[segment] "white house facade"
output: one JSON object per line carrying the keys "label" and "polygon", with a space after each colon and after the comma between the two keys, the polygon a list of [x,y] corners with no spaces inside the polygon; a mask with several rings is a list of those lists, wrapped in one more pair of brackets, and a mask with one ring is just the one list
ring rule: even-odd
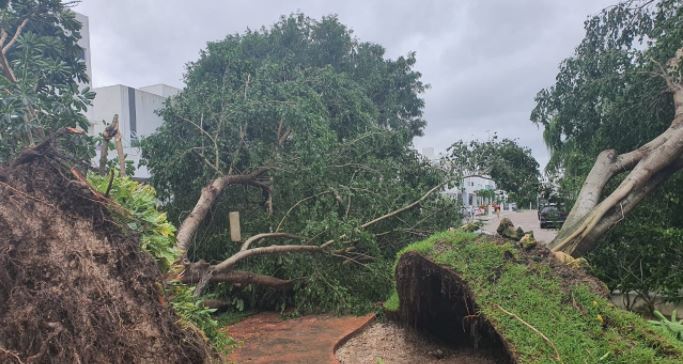
{"label": "white house facade", "polygon": [[[497,184],[490,176],[484,175],[472,174],[464,177],[460,185],[449,189],[445,191],[445,194],[460,201],[464,207],[478,207],[482,205],[487,205],[497,201],[507,201],[507,194],[505,191],[497,189]],[[493,197],[484,195],[479,192],[484,190],[488,190],[493,192]]]}

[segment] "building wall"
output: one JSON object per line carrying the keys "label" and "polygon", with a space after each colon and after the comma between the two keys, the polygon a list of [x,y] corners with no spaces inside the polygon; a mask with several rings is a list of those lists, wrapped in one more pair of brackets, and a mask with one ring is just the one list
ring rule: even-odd
{"label": "building wall", "polygon": [[[150,178],[147,168],[138,166],[141,156],[141,151],[136,142],[138,138],[149,136],[163,123],[163,118],[155,113],[162,107],[166,98],[162,96],[123,85],[95,88],[96,95],[92,109],[91,130],[89,131],[91,135],[100,135],[104,130],[103,120],[110,124],[115,114],[119,114],[119,126],[125,153],[128,159],[133,161],[136,168],[135,178]],[[116,157],[115,151],[110,151],[109,159]],[[168,93],[172,87],[163,85]],[[98,155],[95,160],[100,160]]]}
{"label": "building wall", "polygon": [[91,53],[90,46],[89,21],[88,17],[84,15],[79,13],[75,13],[76,20],[80,22],[82,26],[80,33],[81,33],[81,38],[78,42],[78,45],[82,47],[84,51],[83,57],[87,67],[86,71],[88,75],[89,81],[88,86],[92,85]]}
{"label": "building wall", "polygon": [[151,85],[139,88],[139,90],[145,91],[154,94],[164,97],[174,96],[180,92],[180,89],[164,84],[154,84],[156,85]]}
{"label": "building wall", "polygon": [[[104,122],[110,124],[115,114],[119,114],[119,126],[125,153],[128,159],[132,160],[137,167],[141,156],[141,152],[136,143],[138,137],[149,136],[163,123],[163,119],[155,112],[164,106],[163,105],[165,99],[180,92],[177,88],[164,84],[154,84],[137,89],[123,85],[115,85],[95,88],[96,96],[91,107],[86,111],[86,116],[90,123],[89,134],[93,136],[101,135],[105,127]],[[88,17],[82,14],[76,13],[76,18],[81,24],[81,38],[78,43],[84,50],[83,57],[86,64],[89,82],[82,84],[81,88],[92,87],[92,77],[89,21]],[[136,168],[135,177],[148,178],[150,173],[145,168]],[[116,157],[116,151],[109,151],[109,158]],[[94,159],[94,163],[99,163],[99,145],[98,147],[98,156]]]}

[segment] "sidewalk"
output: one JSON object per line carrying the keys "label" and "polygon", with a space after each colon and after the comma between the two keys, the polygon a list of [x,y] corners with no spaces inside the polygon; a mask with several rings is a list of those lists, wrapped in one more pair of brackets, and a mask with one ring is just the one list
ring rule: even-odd
{"label": "sidewalk", "polygon": [[375,315],[354,316],[313,315],[284,320],[276,313],[260,313],[237,323],[227,328],[228,335],[241,342],[241,346],[234,350],[227,358],[228,363],[275,364],[316,364],[339,363],[333,354],[337,345],[349,336],[372,321]]}

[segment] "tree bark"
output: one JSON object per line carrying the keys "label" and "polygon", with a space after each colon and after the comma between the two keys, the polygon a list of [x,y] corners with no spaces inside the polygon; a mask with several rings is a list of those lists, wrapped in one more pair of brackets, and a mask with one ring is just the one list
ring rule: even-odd
{"label": "tree bark", "polygon": [[256,178],[269,170],[266,168],[259,168],[250,174],[221,176],[215,179],[207,186],[202,189],[200,196],[192,211],[183,221],[176,235],[176,248],[180,251],[182,259],[185,259],[188,249],[197,230],[220,194],[227,186],[234,185],[249,185],[256,186],[260,188],[268,188],[255,180]]}
{"label": "tree bark", "polygon": [[[669,128],[654,139],[636,150],[617,156],[614,150],[603,151],[597,158],[595,163],[582,187],[576,202],[555,239],[548,246],[554,251],[559,251],[578,256],[586,253],[594,248],[599,238],[616,224],[625,218],[642,199],[682,167],[683,143],[683,84],[673,83],[670,78],[666,78],[675,105],[675,113]],[[629,170],[629,174],[611,194],[600,200],[603,190],[611,178]],[[674,59],[680,61],[683,57],[683,50],[679,50]]]}
{"label": "tree bark", "polygon": [[[226,283],[253,284],[280,289],[288,289],[292,287],[294,281],[281,279],[270,276],[243,271],[231,271],[229,272],[214,272],[208,279],[208,283],[218,283],[222,282]],[[190,265],[184,274],[181,281],[186,284],[195,284],[200,282],[206,273],[206,269],[201,269],[193,268],[193,265]]]}

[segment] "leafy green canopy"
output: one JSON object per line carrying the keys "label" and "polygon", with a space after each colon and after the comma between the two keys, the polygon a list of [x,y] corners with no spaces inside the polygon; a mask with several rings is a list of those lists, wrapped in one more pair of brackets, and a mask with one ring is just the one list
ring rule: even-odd
{"label": "leafy green canopy", "polygon": [[516,141],[506,138],[500,139],[495,135],[484,141],[473,140],[468,143],[461,141],[456,142],[449,147],[448,163],[451,170],[457,175],[478,174],[490,175],[494,180],[499,188],[508,192],[511,200],[525,206],[536,201],[540,185],[540,179],[539,164],[532,155],[529,148],[518,145]]}
{"label": "leafy green canopy", "polygon": [[[619,153],[630,151],[646,143],[662,132],[670,125],[674,115],[673,103],[660,70],[683,44],[683,2],[671,0],[655,1],[629,1],[607,9],[585,22],[586,34],[572,56],[562,62],[554,86],[540,91],[536,98],[537,104],[531,115],[532,120],[544,127],[544,139],[551,152],[551,159],[547,168],[558,180],[562,197],[571,207],[598,153],[611,147]],[[683,246],[670,236],[679,234],[683,226],[683,175],[679,172],[637,207],[629,217],[606,236],[605,241],[591,259],[599,274],[613,289],[634,290],[641,292],[662,291],[671,293],[671,297],[677,297],[682,282],[677,263],[683,261]],[[609,187],[614,188],[620,180],[614,180]]]}
{"label": "leafy green canopy", "polygon": [[[6,59],[16,81],[12,79],[5,68],[0,66],[0,110],[0,163],[6,162],[28,144],[38,141],[47,134],[61,127],[75,127],[88,128],[88,122],[83,115],[94,96],[93,92],[83,86],[88,80],[82,49],[77,43],[80,38],[81,25],[70,10],[59,0],[11,0],[0,3],[0,31],[7,34],[3,47],[7,47]],[[90,144],[90,138],[78,138],[79,142],[68,149],[81,156],[87,156]],[[18,35],[15,43],[10,44],[14,34]]]}
{"label": "leafy green canopy", "polygon": [[[679,363],[683,357],[683,345],[671,337],[654,330],[646,320],[634,314],[617,308],[608,301],[593,292],[587,283],[581,281],[567,282],[551,269],[547,263],[532,261],[525,263],[528,258],[522,257],[519,249],[510,243],[499,243],[473,233],[454,231],[437,234],[407,247],[399,253],[398,257],[408,252],[416,252],[439,264],[450,267],[468,284],[481,311],[506,341],[521,363]],[[391,310],[397,310],[399,299],[394,295],[384,306]],[[524,324],[521,319],[545,335],[554,346]],[[521,320],[513,317],[506,311],[517,315]]]}
{"label": "leafy green canopy", "polygon": [[[345,261],[334,256],[284,255],[251,259],[247,265],[254,270],[284,278],[298,278],[293,302],[302,309],[366,307],[369,301],[381,299],[389,285],[385,259],[413,238],[450,225],[456,220],[454,203],[435,194],[415,208],[363,230],[360,225],[416,200],[426,191],[442,182],[445,176],[420,157],[411,147],[413,137],[421,133],[425,123],[422,117],[424,84],[420,80],[421,75],[413,69],[415,58],[413,54],[393,60],[384,58],[384,49],[378,45],[359,41],[334,17],[325,17],[318,21],[296,14],[281,19],[270,28],[227,36],[223,41],[210,42],[197,61],[189,64],[185,76],[186,86],[182,93],[168,101],[161,113],[165,120],[158,132],[142,142],[144,159],[152,174],[151,182],[167,205],[171,220],[180,221],[195,204],[202,188],[217,176],[245,173],[260,167],[271,168],[262,182],[272,187],[272,212],[269,208],[268,196],[255,188],[232,187],[223,192],[199,232],[189,253],[191,258],[215,261],[227,257],[238,249],[227,237],[227,216],[229,211],[240,211],[243,237],[270,231],[286,232],[306,237],[315,243],[344,236],[336,251],[354,259]],[[259,289],[242,289],[247,301],[265,305],[293,303],[289,300],[278,296],[268,300]]]}

